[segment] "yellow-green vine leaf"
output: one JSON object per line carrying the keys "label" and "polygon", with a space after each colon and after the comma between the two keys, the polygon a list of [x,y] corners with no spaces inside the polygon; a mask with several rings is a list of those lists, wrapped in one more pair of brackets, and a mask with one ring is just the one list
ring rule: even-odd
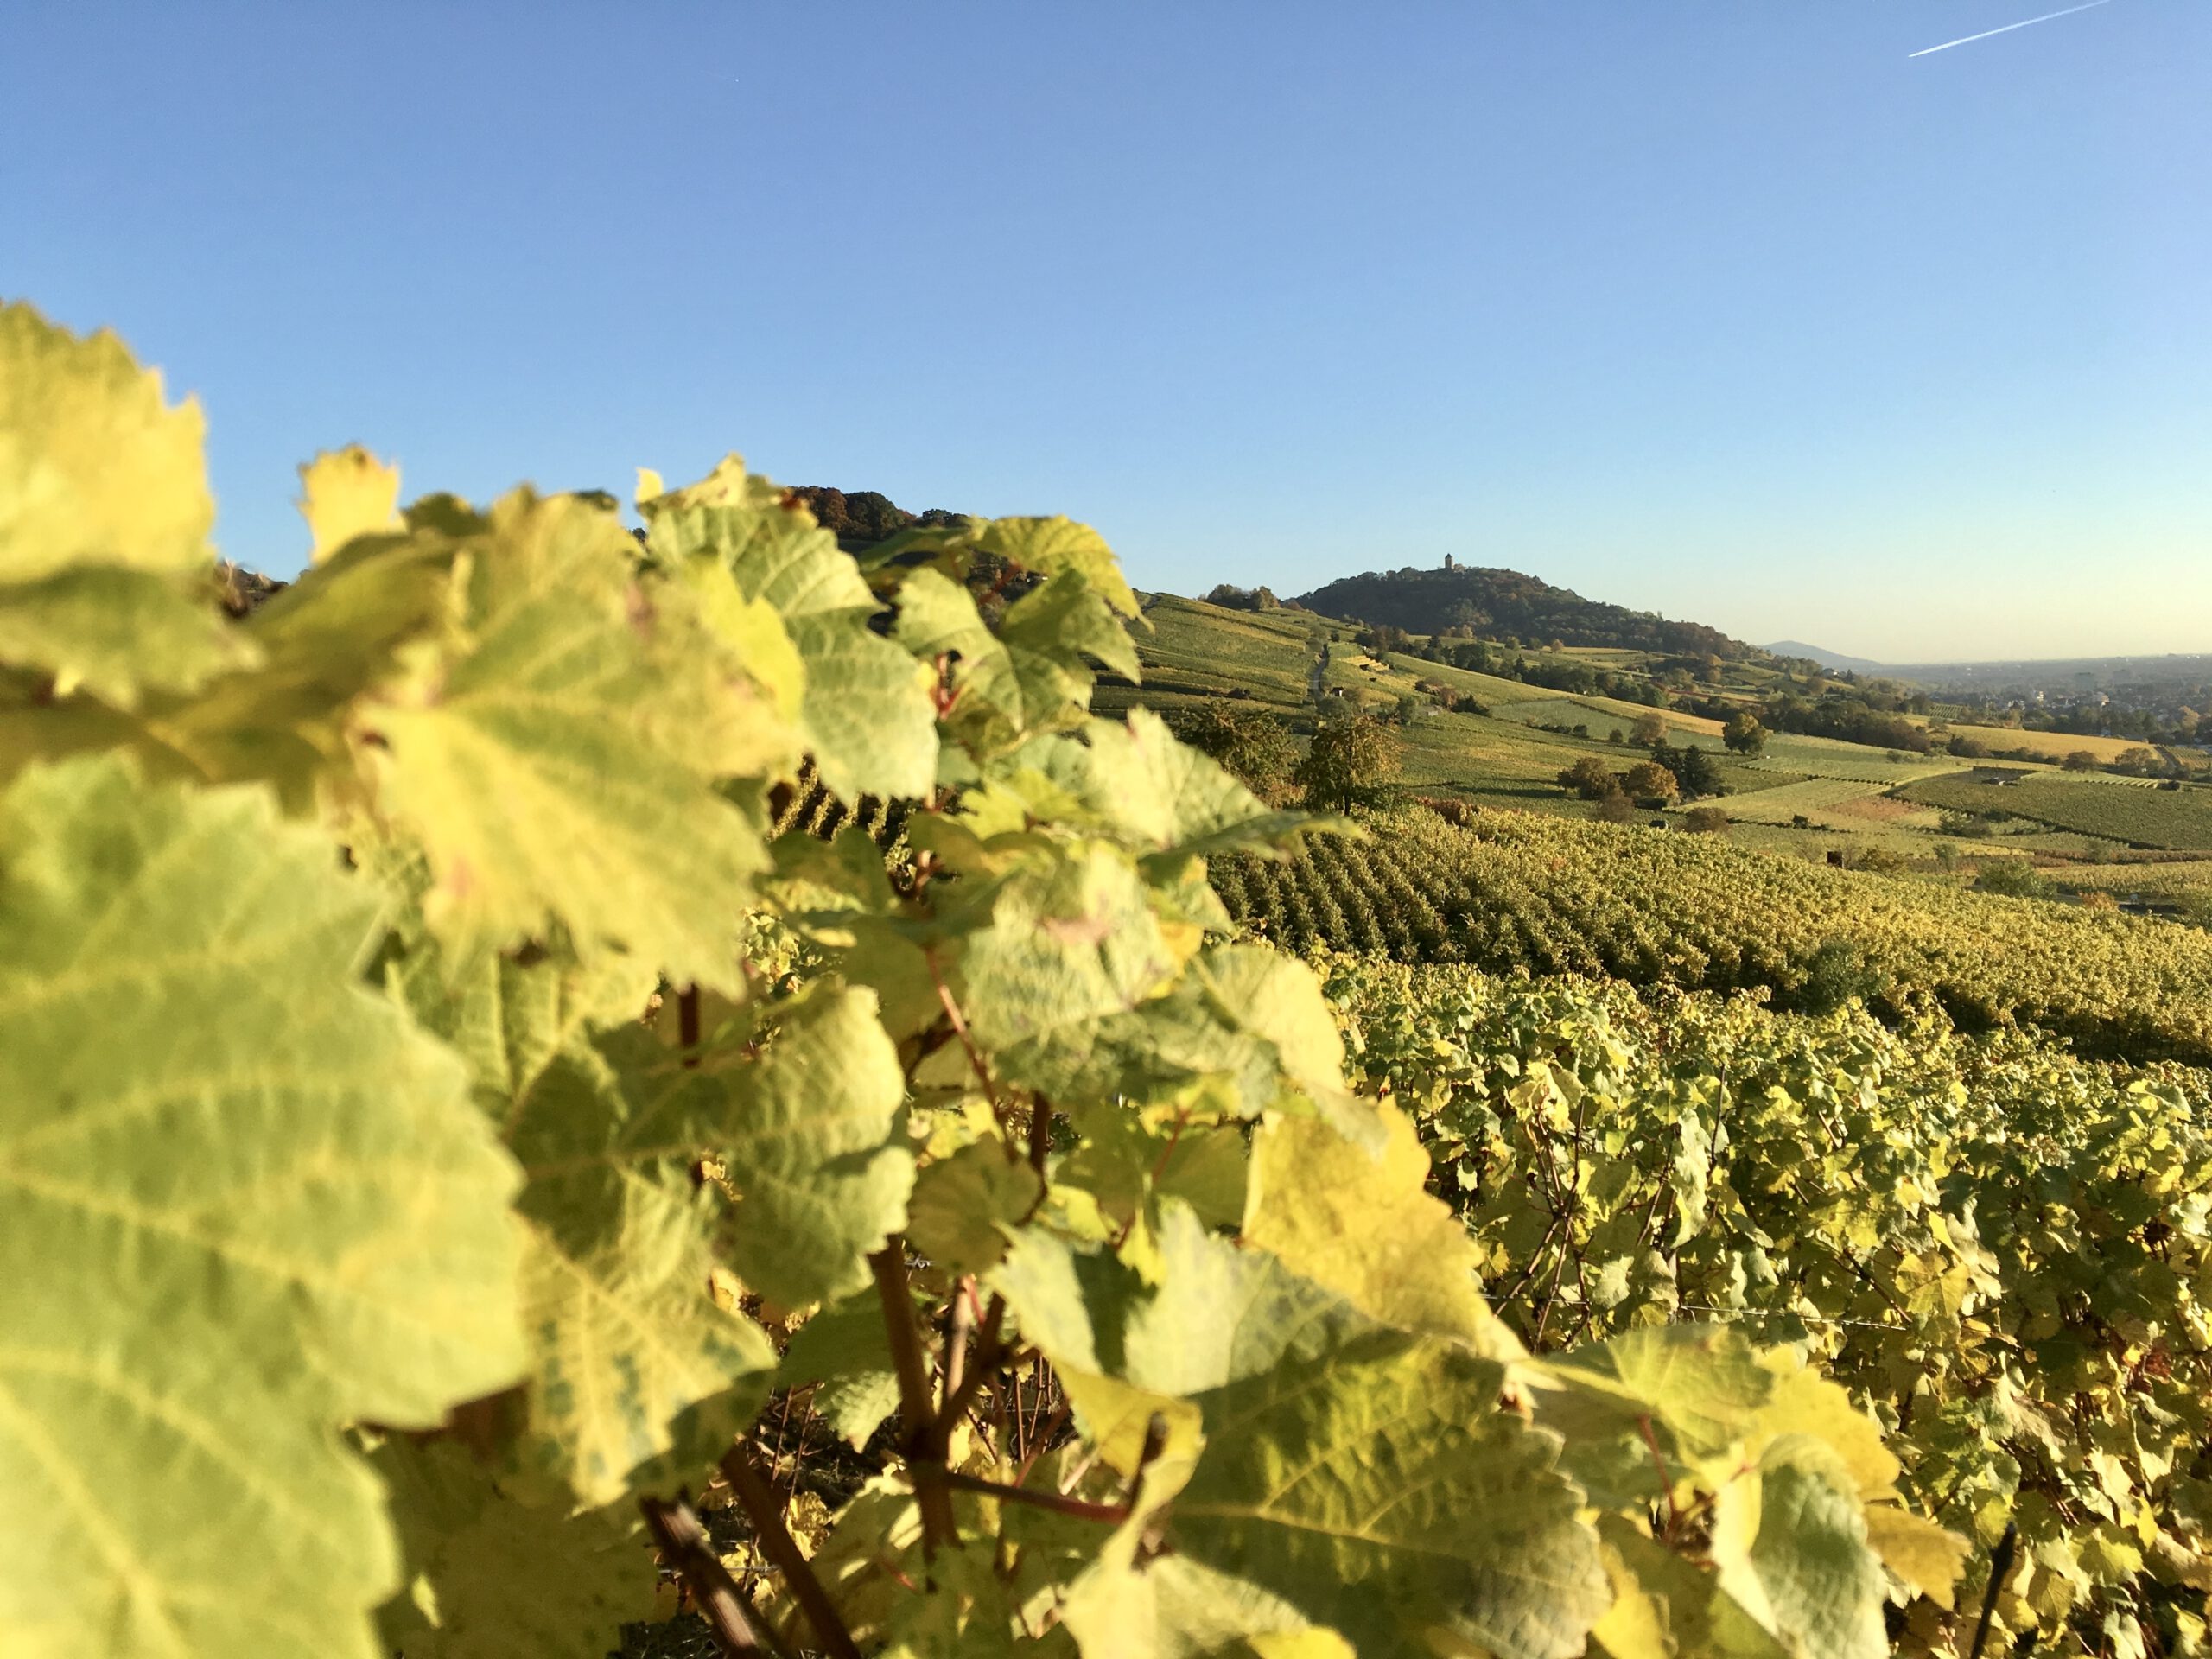
{"label": "yellow-green vine leaf", "polygon": [[1948,1611],[1954,1607],[1955,1587],[1972,1550],[1967,1540],[1897,1505],[1870,1503],[1863,1510],[1869,1541],[1887,1567],[1904,1581]]}
{"label": "yellow-green vine leaf", "polygon": [[1788,1652],[1716,1586],[1714,1575],[1648,1536],[1619,1515],[1602,1514],[1596,1519],[1616,1599],[1592,1630],[1592,1652],[1613,1659],[1789,1659]]}
{"label": "yellow-green vine leaf", "polygon": [[170,574],[193,569],[207,559],[213,512],[203,460],[204,418],[195,402],[168,406],[158,372],[140,370],[123,341],[106,330],[82,339],[48,322],[28,303],[0,305],[0,580],[18,582],[90,565]]}
{"label": "yellow-green vine leaf", "polygon": [[531,1347],[530,1415],[536,1465],[567,1484],[586,1504],[604,1504],[652,1480],[686,1478],[711,1462],[764,1399],[777,1355],[758,1326],[712,1296],[713,1241],[727,1200],[693,1174],[711,1129],[700,1119],[709,1086],[647,1032],[628,1027],[594,1042],[572,1039],[524,1077],[500,1115],[502,1127],[529,1181],[517,1205],[524,1223],[523,1314]]}
{"label": "yellow-green vine leaf", "polygon": [[149,690],[195,688],[226,670],[251,664],[255,657],[248,634],[226,620],[205,594],[193,592],[194,583],[138,570],[104,567],[67,570],[27,583],[0,583],[0,663],[48,671],[61,691],[80,688],[127,711]]}
{"label": "yellow-green vine leaf", "polygon": [[777,1372],[777,1387],[794,1389],[814,1385],[811,1408],[855,1449],[863,1446],[875,1429],[899,1407],[899,1384],[889,1348],[881,1301],[872,1289],[818,1310],[792,1337]]}
{"label": "yellow-green vine leaf", "polygon": [[370,1657],[370,1609],[394,1587],[398,1564],[376,1481],[337,1437],[351,1420],[427,1427],[459,1402],[506,1387],[523,1368],[515,1298],[514,1167],[467,1101],[461,1066],[356,976],[385,899],[372,884],[344,875],[328,839],[280,823],[262,791],[146,786],[119,758],[30,768],[0,799],[0,1651],[74,1658]]}
{"label": "yellow-green vine leaf", "polygon": [[1095,677],[1085,658],[1095,659],[1130,681],[1141,679],[1141,665],[1135,643],[1108,603],[1083,575],[1068,570],[1054,576],[1010,605],[996,629],[1013,661],[1030,728],[1050,731],[1077,722],[1088,709]]}
{"label": "yellow-green vine leaf", "polygon": [[1059,516],[1046,518],[1007,518],[992,520],[974,534],[974,545],[1047,579],[1069,571],[1081,575],[1121,616],[1135,617],[1141,609],[1107,543],[1093,528]]}
{"label": "yellow-green vine leaf", "polygon": [[1177,739],[1156,713],[1138,707],[1122,721],[1093,719],[1084,730],[1088,744],[1069,758],[1079,760],[1071,782],[1086,805],[1102,813],[1148,858],[1198,856],[1237,848],[1268,845],[1330,825],[1300,812],[1269,812],[1239,780],[1207,755]]}
{"label": "yellow-green vine leaf", "polygon": [[995,897],[990,927],[965,941],[963,965],[976,1037],[990,1049],[1009,1047],[1026,1039],[1084,1040],[1091,1023],[1131,1009],[1164,987],[1178,965],[1150,909],[1144,881],[1127,853],[1106,842],[1091,842],[1039,852],[1007,877]]}
{"label": "yellow-green vine leaf", "polygon": [[1718,1324],[1688,1324],[1639,1328],[1536,1362],[1524,1373],[1533,1385],[1537,1421],[1559,1431],[1566,1439],[1565,1465],[1599,1505],[1627,1511],[1664,1500],[1669,1484],[1678,1488],[1701,1465],[1711,1465],[1724,1478],[1757,1428],[1758,1414],[1771,1399],[1777,1379],[1760,1362],[1740,1332]]}
{"label": "yellow-green vine leaf", "polygon": [[1370,1322],[1335,1292],[1297,1274],[1266,1249],[1243,1248],[1207,1230],[1186,1204],[1165,1203],[1158,1246],[1161,1283],[1156,1293],[1127,1312],[1120,1343],[1128,1379],[1143,1389],[1167,1395],[1191,1396],[1272,1369],[1287,1355],[1309,1358],[1370,1327]]}
{"label": "yellow-green vine leaf", "polygon": [[906,1231],[914,1248],[938,1267],[952,1273],[987,1272],[1003,1258],[1007,1243],[1006,1231],[1034,1210],[1044,1191],[1034,1170],[1003,1141],[987,1135],[925,1166],[916,1177]]}
{"label": "yellow-green vine leaf", "polygon": [[401,480],[397,468],[383,462],[359,444],[323,453],[299,467],[302,492],[298,505],[311,533],[310,561],[318,564],[359,536],[399,530],[403,524],[397,508]]}
{"label": "yellow-green vine leaf", "polygon": [[252,661],[252,646],[213,604],[210,534],[213,513],[202,454],[204,420],[195,403],[168,406],[158,372],[142,371],[111,332],[80,338],[47,322],[33,307],[19,302],[0,305],[0,663],[44,671],[64,694],[79,686],[125,710],[148,689],[191,690],[222,671]]}
{"label": "yellow-green vine leaf", "polygon": [[899,644],[926,664],[943,657],[951,659],[952,702],[944,719],[980,754],[1014,742],[1029,729],[1020,681],[1007,646],[985,625],[969,591],[931,569],[907,573],[898,591],[899,615],[894,635]]}
{"label": "yellow-green vine leaf", "polygon": [[637,1511],[631,1504],[579,1512],[558,1504],[531,1506],[503,1490],[496,1475],[451,1440],[417,1446],[395,1437],[374,1451],[372,1461],[385,1484],[403,1551],[404,1586],[378,1611],[378,1630],[389,1653],[408,1659],[601,1659],[621,1646],[621,1626],[652,1617],[656,1564]]}
{"label": "yellow-green vine leaf", "polygon": [[1577,1519],[1580,1494],[1554,1469],[1558,1443],[1497,1407],[1503,1369],[1457,1345],[1379,1331],[1200,1395],[1206,1447],[1168,1513],[1164,1541],[1176,1554],[1259,1587],[1344,1636],[1362,1656],[1429,1656],[1453,1640],[1508,1659],[1565,1659],[1582,1652],[1589,1628],[1611,1601],[1594,1535]]}
{"label": "yellow-green vine leaf", "polygon": [[487,535],[465,543],[455,567],[456,590],[439,638],[410,649],[408,677],[355,711],[359,746],[378,785],[380,809],[422,842],[435,878],[425,911],[456,962],[543,936],[557,920],[582,952],[613,948],[655,965],[674,981],[741,989],[734,928],[766,855],[756,830],[711,785],[731,769],[726,731],[751,709],[754,728],[772,734],[773,715],[745,680],[723,679],[720,690],[743,709],[709,703],[660,660],[651,602],[632,577],[632,541],[612,516],[573,497],[540,500],[518,493],[493,509]]}
{"label": "yellow-green vine leaf", "polygon": [[711,1133],[736,1202],[727,1240],[729,1261],[748,1286],[789,1308],[833,1297],[866,1282],[866,1256],[904,1225],[916,1167],[899,1121],[906,1085],[897,1052],[876,1017],[877,1000],[871,991],[823,986],[798,1000],[758,1058],[726,1072],[730,1097]]}
{"label": "yellow-green vine leaf", "polygon": [[868,627],[869,618],[883,607],[852,560],[801,505],[763,480],[746,474],[741,459],[732,455],[701,483],[642,502],[651,557],[673,572],[702,558],[727,567],[742,599],[773,607],[804,667],[800,726],[826,785],[849,801],[864,793],[910,798],[927,794],[936,780],[937,747],[932,669]]}
{"label": "yellow-green vine leaf", "polygon": [[1792,1653],[1806,1659],[1879,1659],[1889,1651],[1882,1611],[1886,1588],[1851,1477],[1834,1452],[1810,1436],[1791,1434],[1770,1445],[1756,1469],[1721,1486],[1715,1503],[1711,1549],[1720,1587]]}
{"label": "yellow-green vine leaf", "polygon": [[[1071,1589],[1062,1611],[1084,1659],[1206,1659],[1255,1653],[1266,1659],[1341,1659],[1356,1652],[1333,1632],[1315,1628],[1298,1607],[1255,1585],[1177,1555],[1160,1555],[1135,1565],[1133,1549],[1111,1543]],[[1312,1642],[1321,1645],[1272,1645]]]}
{"label": "yellow-green vine leaf", "polygon": [[1459,1340],[1504,1357],[1518,1347],[1482,1297],[1477,1248],[1446,1205],[1425,1190],[1432,1165],[1410,1120],[1385,1104],[1376,1109],[1388,1136],[1380,1155],[1370,1154],[1319,1117],[1284,1117],[1268,1122],[1255,1134],[1243,1234],[1247,1241],[1273,1252],[1294,1271],[1340,1293],[1362,1311],[1385,1323]]}

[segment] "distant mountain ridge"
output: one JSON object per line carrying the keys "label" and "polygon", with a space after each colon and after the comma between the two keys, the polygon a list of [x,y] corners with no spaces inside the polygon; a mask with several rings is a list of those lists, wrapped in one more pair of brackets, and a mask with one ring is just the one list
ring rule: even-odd
{"label": "distant mountain ridge", "polygon": [[1294,602],[1321,613],[1431,635],[1463,626],[1479,638],[1526,644],[1624,649],[1738,660],[1764,659],[1767,652],[1712,627],[1595,601],[1510,569],[1461,566],[1449,561],[1441,568],[1371,572],[1336,580],[1300,596]]}
{"label": "distant mountain ridge", "polygon": [[1878,662],[1831,651],[1801,641],[1785,640],[1769,645],[1765,649],[1777,657],[1809,659],[1825,669],[1837,671],[1876,672],[1883,671],[1885,665]]}

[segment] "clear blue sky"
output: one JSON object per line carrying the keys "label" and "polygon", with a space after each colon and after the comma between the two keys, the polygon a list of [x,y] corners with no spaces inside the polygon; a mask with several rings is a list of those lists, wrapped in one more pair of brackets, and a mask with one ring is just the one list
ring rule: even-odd
{"label": "clear blue sky", "polygon": [[947,3],[124,4],[15,0],[0,16],[0,288],[79,327],[111,323],[207,407],[224,550],[279,571],[302,556],[291,467],[315,448],[359,439],[402,462],[409,488],[486,496],[514,480],[627,491],[636,464],[690,475],[733,447],[773,476],[988,513],[1066,512],[1103,530],[1139,585],[1197,593],[1223,579],[1294,592],[1358,569],[1460,560],[1515,566],[1601,598],[1891,660],[2212,648],[2212,3],[2126,0],[1910,62],[1908,52],[2047,10],[2052,0],[1518,0],[1512,3]]}

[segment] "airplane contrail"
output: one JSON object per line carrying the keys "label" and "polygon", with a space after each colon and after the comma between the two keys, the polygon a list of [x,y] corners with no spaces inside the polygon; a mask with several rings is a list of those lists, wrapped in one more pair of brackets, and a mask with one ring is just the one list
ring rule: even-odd
{"label": "airplane contrail", "polygon": [[2108,3],[2111,0],[2086,0],[2086,3],[1949,41],[1908,54],[1908,59],[1914,59],[2008,32]]}

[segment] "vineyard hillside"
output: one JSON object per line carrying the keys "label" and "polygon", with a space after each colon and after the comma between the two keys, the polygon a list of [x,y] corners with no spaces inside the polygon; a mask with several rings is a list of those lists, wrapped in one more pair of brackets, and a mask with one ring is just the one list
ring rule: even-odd
{"label": "vineyard hillside", "polygon": [[1967,1026],[2028,1023],[2065,1036],[2097,1052],[2212,1062],[2212,932],[2050,902],[1967,891],[1944,883],[1775,858],[1718,839],[1510,812],[1473,811],[1461,826],[1418,807],[1374,817],[1363,836],[1308,840],[1281,862],[1248,856],[1217,861],[1212,879],[1231,914],[1255,932],[1299,951],[1325,948],[1383,953],[1406,961],[1468,964],[1490,971],[1612,976],[1637,985],[1713,990],[1764,988],[1785,1007],[1825,1007],[1856,995],[1897,1017],[1930,999]]}

